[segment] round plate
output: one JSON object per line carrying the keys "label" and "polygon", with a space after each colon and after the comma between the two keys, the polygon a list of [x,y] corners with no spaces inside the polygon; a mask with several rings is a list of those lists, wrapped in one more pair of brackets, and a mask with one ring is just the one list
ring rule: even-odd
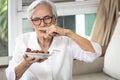
{"label": "round plate", "polygon": [[26,52],[24,53],[28,56],[37,57],[43,59],[43,58],[47,58],[52,55],[50,54],[40,53],[36,53]]}

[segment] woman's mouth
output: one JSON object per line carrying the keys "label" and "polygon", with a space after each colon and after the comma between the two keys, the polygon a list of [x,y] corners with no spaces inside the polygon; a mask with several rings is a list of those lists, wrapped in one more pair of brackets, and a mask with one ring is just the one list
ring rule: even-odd
{"label": "woman's mouth", "polygon": [[46,30],[38,30],[41,31],[39,32],[46,33]]}

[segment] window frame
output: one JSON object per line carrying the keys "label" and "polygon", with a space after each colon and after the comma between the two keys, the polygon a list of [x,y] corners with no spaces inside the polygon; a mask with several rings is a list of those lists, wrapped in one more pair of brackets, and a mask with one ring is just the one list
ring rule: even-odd
{"label": "window frame", "polygon": [[[23,33],[22,28],[22,19],[27,17],[27,15],[26,11],[28,7],[29,6],[22,6],[22,0],[8,0],[8,40],[9,38],[8,43],[9,43],[8,46],[8,56],[12,56],[13,54],[13,50],[15,46],[15,38],[22,33]],[[87,1],[81,1],[67,2],[55,3],[58,12],[57,12],[59,16],[74,15],[90,13],[96,13],[97,11],[98,4],[98,0],[89,0]]]}

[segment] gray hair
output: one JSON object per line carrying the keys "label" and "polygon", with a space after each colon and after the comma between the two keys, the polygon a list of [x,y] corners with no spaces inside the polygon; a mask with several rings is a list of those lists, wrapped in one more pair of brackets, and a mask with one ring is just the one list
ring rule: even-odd
{"label": "gray hair", "polygon": [[27,10],[27,18],[30,20],[32,16],[33,10],[35,7],[41,4],[45,4],[44,3],[50,6],[52,10],[52,13],[55,18],[57,18],[57,12],[55,4],[51,1],[49,0],[35,0],[35,1],[31,3]]}

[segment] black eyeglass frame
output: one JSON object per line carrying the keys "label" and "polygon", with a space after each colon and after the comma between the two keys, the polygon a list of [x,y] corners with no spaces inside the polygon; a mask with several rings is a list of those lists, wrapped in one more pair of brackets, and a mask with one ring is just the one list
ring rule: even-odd
{"label": "black eyeglass frame", "polygon": [[[42,18],[37,17],[32,19],[31,17],[31,19],[32,23],[36,26],[39,26],[41,23],[43,19],[43,22],[46,24],[51,24],[52,22],[52,20],[54,16],[46,16]],[[48,20],[49,20],[49,21],[48,22]],[[35,23],[35,21],[36,21],[36,22]]]}

